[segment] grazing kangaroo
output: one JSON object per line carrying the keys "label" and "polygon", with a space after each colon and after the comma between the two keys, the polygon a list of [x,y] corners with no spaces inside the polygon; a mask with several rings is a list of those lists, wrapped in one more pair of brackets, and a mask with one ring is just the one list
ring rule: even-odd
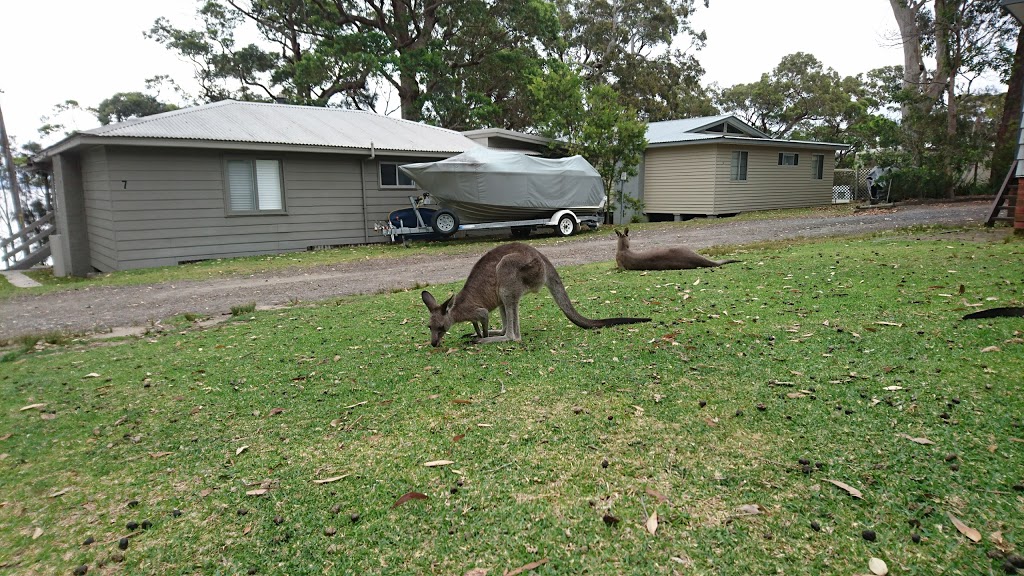
{"label": "grazing kangaroo", "polygon": [[[476,334],[475,343],[490,343],[521,340],[519,317],[519,303],[524,294],[538,291],[543,286],[547,286],[557,304],[568,319],[578,326],[588,329],[650,321],[650,318],[624,318],[590,319],[583,316],[573,307],[560,277],[551,261],[533,247],[520,243],[508,243],[493,249],[482,256],[473,267],[461,291],[439,305],[428,291],[422,291],[421,297],[430,312],[431,346],[440,346],[443,337],[454,323],[467,321],[473,324]],[[500,330],[489,330],[489,313],[499,307],[503,326]]]}
{"label": "grazing kangaroo", "polygon": [[618,268],[624,270],[673,270],[690,269],[720,266],[729,263],[740,262],[740,260],[729,260],[717,261],[709,259],[688,248],[681,246],[658,248],[643,252],[635,252],[630,249],[629,231],[627,227],[624,232],[615,231],[618,237],[617,251],[615,259]]}

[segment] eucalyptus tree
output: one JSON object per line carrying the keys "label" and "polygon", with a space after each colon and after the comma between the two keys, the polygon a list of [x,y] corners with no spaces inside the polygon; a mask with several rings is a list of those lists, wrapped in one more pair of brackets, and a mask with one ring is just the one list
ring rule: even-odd
{"label": "eucalyptus tree", "polygon": [[[1019,30],[1016,21],[1000,7],[997,0],[889,0],[900,31],[904,54],[904,70],[903,87],[906,94],[901,109],[903,126],[909,138],[940,157],[934,164],[943,174],[943,186],[950,197],[954,194],[960,172],[972,162],[973,151],[968,150],[969,142],[964,141],[960,108],[964,98],[977,93],[976,83],[985,73],[1005,71],[1012,60]],[[926,159],[919,153],[914,159],[915,166],[925,165]],[[928,69],[926,57],[934,57],[935,69]]]}
{"label": "eucalyptus tree", "polygon": [[801,52],[783,56],[780,62],[771,72],[763,74],[757,82],[736,85],[723,89],[716,98],[717,105],[725,112],[735,112],[753,126],[773,137],[786,139],[798,127],[830,122],[837,127],[843,118],[857,112],[858,108],[855,102],[861,95],[863,88],[862,81],[855,77],[841,77],[833,68],[827,68],[813,55]]}
{"label": "eucalyptus tree", "polygon": [[[293,103],[322,106],[331,105],[376,110],[383,96],[396,94],[403,119],[428,119],[442,125],[471,128],[485,121],[513,125],[523,124],[521,119],[505,123],[493,107],[494,102],[513,101],[520,114],[530,70],[541,45],[553,42],[558,30],[553,6],[545,0],[506,1],[469,0],[209,0],[198,10],[204,26],[197,30],[180,30],[163,18],[157,20],[148,36],[194,61],[204,101],[232,98],[259,100],[283,99]],[[262,41],[241,46],[235,35],[242,24],[254,24]]]}
{"label": "eucalyptus tree", "polygon": [[[625,105],[635,108],[651,121],[715,113],[710,97],[700,81],[704,71],[693,54],[704,46],[706,35],[691,26],[689,18],[695,8],[695,0],[555,0],[562,29],[562,40],[549,51],[552,57],[577,69],[587,85],[607,83],[616,89]],[[701,2],[707,8],[708,1]]]}

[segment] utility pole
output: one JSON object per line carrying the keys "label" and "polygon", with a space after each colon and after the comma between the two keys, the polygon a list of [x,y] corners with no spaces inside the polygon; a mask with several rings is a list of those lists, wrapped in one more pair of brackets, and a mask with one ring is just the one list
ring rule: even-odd
{"label": "utility pole", "polygon": [[2,109],[0,107],[0,143],[11,187],[12,195],[12,203],[16,216],[19,231],[23,228],[25,224],[22,210],[20,188],[10,148],[8,136],[3,118]]}

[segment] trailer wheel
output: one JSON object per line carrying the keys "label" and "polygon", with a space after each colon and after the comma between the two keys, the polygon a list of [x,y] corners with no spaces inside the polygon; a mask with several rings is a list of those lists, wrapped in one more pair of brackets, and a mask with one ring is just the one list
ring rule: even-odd
{"label": "trailer wheel", "polygon": [[435,212],[431,225],[432,229],[437,233],[443,236],[449,236],[453,234],[458,230],[459,224],[458,216],[450,210],[443,209]]}
{"label": "trailer wheel", "polygon": [[578,232],[578,225],[574,217],[569,214],[565,214],[559,218],[556,228],[556,234],[563,237],[568,237]]}

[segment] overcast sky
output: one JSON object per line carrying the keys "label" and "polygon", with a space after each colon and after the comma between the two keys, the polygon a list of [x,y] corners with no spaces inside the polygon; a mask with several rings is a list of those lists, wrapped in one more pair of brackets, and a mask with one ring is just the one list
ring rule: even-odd
{"label": "overcast sky", "polygon": [[[199,0],[36,0],[4,2],[0,52],[7,56],[0,79],[0,101],[9,134],[19,143],[40,139],[36,130],[43,124],[41,117],[52,114],[53,106],[70,99],[92,107],[117,92],[144,91],[144,80],[159,74],[169,75],[187,90],[194,88],[192,65],[143,35],[161,15],[179,27],[191,27]],[[878,67],[903,63],[889,0],[712,0],[708,10],[697,0],[698,10],[692,20],[694,27],[708,31],[707,47],[696,55],[706,69],[705,84],[716,82],[723,87],[754,81],[776,66],[784,55],[803,50],[816,56],[822,63],[845,76],[865,72]],[[93,117],[83,115],[69,120],[69,128],[86,129],[99,125]]]}

